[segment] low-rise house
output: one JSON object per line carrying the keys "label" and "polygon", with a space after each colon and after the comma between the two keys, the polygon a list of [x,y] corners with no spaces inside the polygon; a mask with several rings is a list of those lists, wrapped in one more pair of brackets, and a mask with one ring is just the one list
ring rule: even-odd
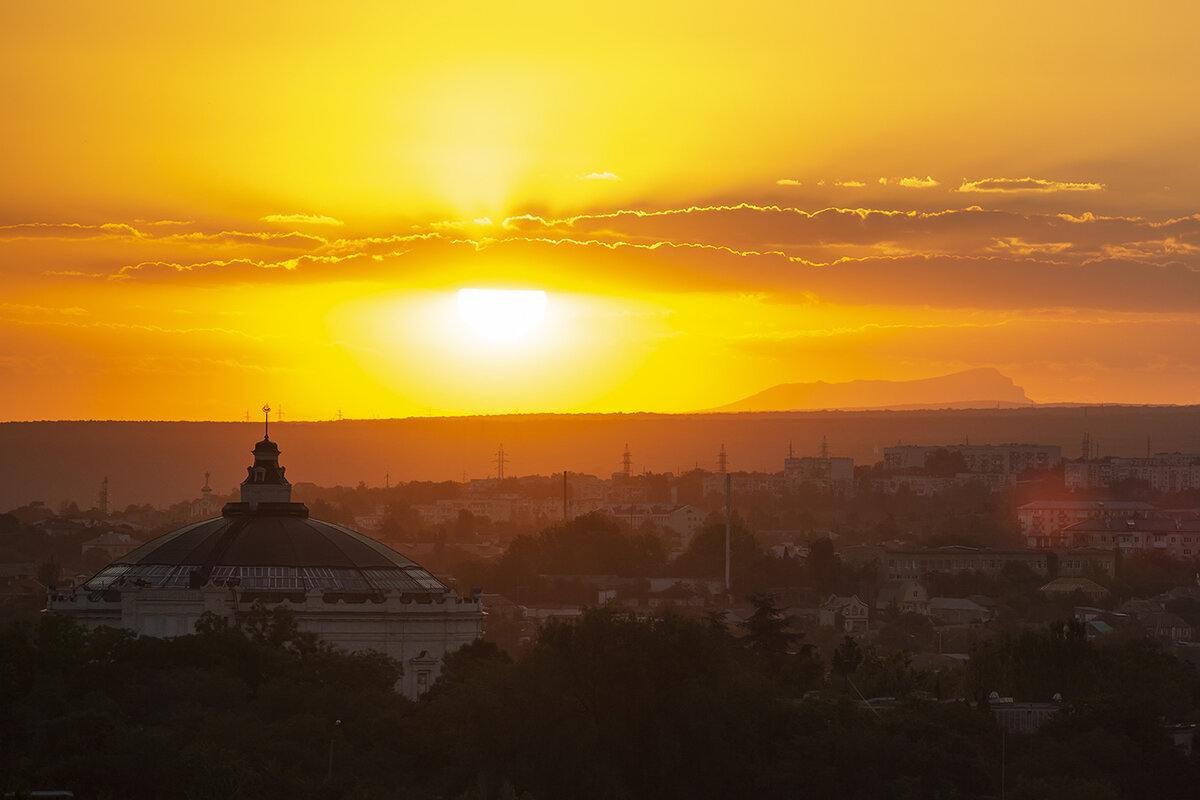
{"label": "low-rise house", "polygon": [[680,537],[682,546],[685,550],[695,533],[703,526],[707,516],[705,512],[693,506],[684,504],[661,504],[636,503],[632,504],[604,504],[600,509],[603,513],[627,523],[632,529],[637,530],[648,523],[661,533],[673,533]]}
{"label": "low-rise house", "polygon": [[128,534],[111,531],[84,542],[81,547],[82,555],[86,557],[90,554],[97,553],[104,557],[106,561],[113,561],[139,547],[142,543]]}
{"label": "low-rise house", "polygon": [[1177,615],[1164,610],[1138,615],[1138,621],[1150,636],[1174,643],[1183,642],[1192,642],[1195,638],[1195,628]]}
{"label": "low-rise house", "polygon": [[876,609],[881,610],[893,609],[901,613],[913,613],[928,616],[930,612],[930,603],[927,589],[918,581],[910,580],[894,580],[886,583],[880,590],[876,600]]}
{"label": "low-rise house", "polygon": [[1060,577],[1045,584],[1039,588],[1039,592],[1048,597],[1065,597],[1070,596],[1077,592],[1081,592],[1084,597],[1094,602],[1110,594],[1108,589],[1087,578],[1079,577]]}
{"label": "low-rise house", "polygon": [[934,597],[929,600],[929,614],[935,622],[945,625],[959,625],[985,622],[991,619],[992,611],[968,598]]}
{"label": "low-rise house", "polygon": [[866,635],[869,631],[869,607],[857,595],[847,596],[832,595],[820,606],[819,617],[819,624],[826,627],[838,627],[849,635]]}
{"label": "low-rise house", "polygon": [[989,700],[990,708],[997,723],[1004,731],[1012,733],[1034,733],[1052,715],[1059,711],[1060,702],[1014,702],[1013,698],[1000,698],[994,692]]}

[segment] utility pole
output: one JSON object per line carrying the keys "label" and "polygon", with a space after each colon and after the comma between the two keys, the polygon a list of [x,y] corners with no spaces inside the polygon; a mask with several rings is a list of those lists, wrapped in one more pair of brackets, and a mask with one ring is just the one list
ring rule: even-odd
{"label": "utility pole", "polygon": [[99,496],[99,509],[103,517],[108,517],[109,501],[109,477],[104,475]]}
{"label": "utility pole", "polygon": [[731,488],[732,476],[726,473],[725,478],[726,502],[725,529],[725,589],[727,596],[731,590],[730,564],[731,554]]}
{"label": "utility pole", "polygon": [[564,522],[568,520],[568,472],[564,468],[563,475],[562,500],[563,518]]}

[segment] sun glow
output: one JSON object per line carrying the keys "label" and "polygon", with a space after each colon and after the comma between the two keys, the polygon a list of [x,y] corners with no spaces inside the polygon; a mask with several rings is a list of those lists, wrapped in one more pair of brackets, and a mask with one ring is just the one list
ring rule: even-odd
{"label": "sun glow", "polygon": [[457,305],[459,316],[472,332],[487,340],[495,342],[511,342],[524,339],[537,330],[545,317],[547,298],[545,291],[532,290],[461,289],[457,295]]}

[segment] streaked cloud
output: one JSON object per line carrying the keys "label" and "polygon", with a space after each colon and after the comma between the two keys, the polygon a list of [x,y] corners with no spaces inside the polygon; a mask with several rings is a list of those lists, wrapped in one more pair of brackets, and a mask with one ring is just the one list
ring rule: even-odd
{"label": "streaked cloud", "polygon": [[974,181],[965,181],[954,191],[967,193],[971,192],[990,193],[1020,193],[1027,192],[1038,193],[1103,191],[1106,187],[1101,183],[1081,182],[1066,182],[1029,178],[1016,179],[1010,178],[988,178]]}
{"label": "streaked cloud", "polygon": [[930,188],[940,185],[938,181],[930,176],[926,176],[925,178],[913,177],[900,178],[897,182],[900,186],[908,188]]}
{"label": "streaked cloud", "polygon": [[846,181],[835,181],[833,185],[845,188],[862,188],[868,186],[865,182],[855,180],[850,180]]}
{"label": "streaked cloud", "polygon": [[599,181],[619,181],[621,180],[620,176],[608,171],[604,171],[602,172],[594,172],[579,176],[578,180]]}
{"label": "streaked cloud", "polygon": [[88,314],[87,310],[79,307],[55,307],[8,303],[0,303],[0,314],[33,315],[72,316],[82,316]]}
{"label": "streaked cloud", "polygon": [[273,223],[314,225],[337,226],[344,226],[345,223],[341,220],[333,217],[322,215],[292,214],[272,214],[260,218],[261,221]]}
{"label": "streaked cloud", "polygon": [[776,180],[776,185],[787,186],[801,186],[802,182],[798,180],[786,178]]}

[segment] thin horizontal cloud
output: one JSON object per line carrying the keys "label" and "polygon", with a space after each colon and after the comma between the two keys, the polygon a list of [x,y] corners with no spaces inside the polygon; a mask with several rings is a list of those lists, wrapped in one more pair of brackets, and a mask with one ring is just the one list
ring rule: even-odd
{"label": "thin horizontal cloud", "polygon": [[940,185],[938,181],[929,175],[924,178],[912,177],[901,178],[897,182],[900,186],[908,188],[930,188]]}
{"label": "thin horizontal cloud", "polygon": [[608,171],[601,172],[593,172],[585,175],[579,176],[578,180],[599,181],[619,181],[621,180],[620,176]]}
{"label": "thin horizontal cloud", "polygon": [[260,221],[274,223],[337,226],[344,226],[345,222],[336,218],[324,215],[290,214],[272,214],[260,218]]}
{"label": "thin horizontal cloud", "polygon": [[53,307],[34,305],[6,303],[0,303],[0,314],[75,316],[87,315],[88,311],[79,307]]}
{"label": "thin horizontal cloud", "polygon": [[786,178],[776,180],[776,185],[787,186],[801,186],[802,182],[798,180]]}
{"label": "thin horizontal cloud", "polygon": [[1015,255],[1027,256],[1034,255],[1059,255],[1071,249],[1073,244],[1069,242],[1027,242],[1018,237],[1006,237],[997,239],[990,249],[994,252]]}
{"label": "thin horizontal cloud", "polygon": [[121,237],[144,238],[148,235],[130,225],[122,223],[114,223],[92,224],[31,222],[0,226],[0,240],[37,239],[84,239]]}
{"label": "thin horizontal cloud", "polygon": [[777,251],[815,263],[832,263],[846,256],[921,254],[930,255],[987,255],[997,252],[997,243],[1019,244],[1030,252],[1053,252],[1078,262],[1104,256],[1105,248],[1130,242],[1164,242],[1158,252],[1166,252],[1173,240],[1176,255],[1187,251],[1178,245],[1200,245],[1200,215],[1157,221],[1134,217],[1024,213],[974,207],[938,211],[889,211],[861,208],[828,208],[812,211],[788,207],[741,204],[733,206],[714,206],[653,210],[624,210],[556,219],[530,215],[506,218],[495,235],[554,236],[643,243],[665,242],[718,245],[741,251]]}
{"label": "thin horizontal cloud", "polygon": [[847,181],[835,181],[833,185],[845,188],[862,188],[868,185],[864,182],[855,180],[851,180]]}
{"label": "thin horizontal cloud", "polygon": [[1106,188],[1103,184],[1086,182],[1064,182],[1030,178],[1021,179],[1005,178],[990,178],[973,181],[965,181],[954,191],[966,193],[974,192],[985,193],[1014,193],[1031,192],[1038,193],[1102,191]]}
{"label": "thin horizontal cloud", "polygon": [[[296,231],[167,231],[152,233],[126,223],[89,224],[34,222],[0,226],[0,241],[35,240],[126,240],[146,243],[199,242],[261,244],[309,249],[323,245],[328,241],[321,237]],[[160,222],[147,225],[178,227],[186,224],[178,222]]]}

